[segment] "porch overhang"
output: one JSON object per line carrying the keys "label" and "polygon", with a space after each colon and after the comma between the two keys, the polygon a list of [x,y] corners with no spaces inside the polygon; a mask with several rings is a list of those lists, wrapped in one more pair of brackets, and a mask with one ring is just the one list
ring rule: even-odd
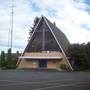
{"label": "porch overhang", "polygon": [[18,57],[21,59],[60,59],[61,61],[62,57],[35,57],[27,56]]}

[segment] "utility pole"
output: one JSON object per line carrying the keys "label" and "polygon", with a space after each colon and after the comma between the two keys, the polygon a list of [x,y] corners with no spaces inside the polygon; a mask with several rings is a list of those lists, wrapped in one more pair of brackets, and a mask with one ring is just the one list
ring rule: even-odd
{"label": "utility pole", "polygon": [[12,6],[11,19],[11,38],[10,47],[12,52],[12,47],[13,35],[13,18],[14,12],[13,8],[14,10],[13,0],[12,1]]}
{"label": "utility pole", "polygon": [[12,3],[11,7],[11,11],[10,15],[11,13],[10,18],[10,29],[8,35],[8,50],[10,47],[12,53],[13,41],[13,22],[14,10],[13,0],[12,1],[11,3]]}

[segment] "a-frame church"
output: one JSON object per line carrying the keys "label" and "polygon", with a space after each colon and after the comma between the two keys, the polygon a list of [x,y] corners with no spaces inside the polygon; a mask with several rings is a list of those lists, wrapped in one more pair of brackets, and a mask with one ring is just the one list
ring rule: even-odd
{"label": "a-frame church", "polygon": [[73,69],[67,57],[66,52],[68,48],[68,47],[70,44],[64,33],[56,27],[56,25],[50,22],[46,17],[42,16],[39,21],[36,27],[35,28],[33,33],[24,51],[20,57],[17,63],[17,68],[20,69],[27,69],[25,68],[30,69],[56,69],[63,70],[61,69],[60,69],[60,65],[63,64],[67,66],[69,70],[73,70]]}

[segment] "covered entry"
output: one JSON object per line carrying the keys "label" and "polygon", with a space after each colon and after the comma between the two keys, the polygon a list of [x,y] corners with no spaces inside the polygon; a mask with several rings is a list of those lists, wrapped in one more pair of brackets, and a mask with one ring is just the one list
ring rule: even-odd
{"label": "covered entry", "polygon": [[39,68],[47,68],[47,60],[39,60]]}

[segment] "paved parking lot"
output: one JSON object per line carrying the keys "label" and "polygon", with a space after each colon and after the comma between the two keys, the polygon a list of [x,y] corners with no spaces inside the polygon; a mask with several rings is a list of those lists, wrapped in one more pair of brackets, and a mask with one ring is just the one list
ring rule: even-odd
{"label": "paved parking lot", "polygon": [[2,70],[4,71],[0,71],[0,90],[90,90],[90,73],[88,72],[64,72],[48,71],[39,71],[23,70]]}

